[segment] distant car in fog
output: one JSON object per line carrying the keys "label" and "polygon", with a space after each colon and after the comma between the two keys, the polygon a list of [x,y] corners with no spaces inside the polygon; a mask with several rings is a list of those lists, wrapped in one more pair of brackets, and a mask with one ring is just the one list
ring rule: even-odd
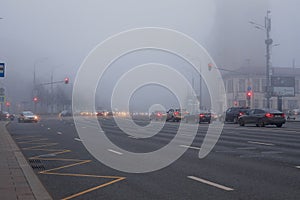
{"label": "distant car in fog", "polygon": [[9,120],[10,118],[10,114],[8,112],[4,111],[0,111],[0,120]]}
{"label": "distant car in fog", "polygon": [[39,121],[39,117],[30,111],[24,111],[20,113],[18,117],[18,121],[19,123],[24,122],[37,122]]}
{"label": "distant car in fog", "polygon": [[252,109],[246,112],[246,113],[238,118],[238,122],[240,126],[244,126],[247,124],[256,124],[257,127],[263,127],[266,125],[275,125],[278,127],[282,127],[282,125],[286,122],[285,115],[283,112],[277,110],[269,109]]}
{"label": "distant car in fog", "polygon": [[167,117],[167,113],[164,111],[155,111],[153,112],[152,112],[150,116],[150,120],[163,121],[165,121]]}
{"label": "distant car in fog", "polygon": [[63,110],[63,111],[59,113],[59,117],[61,117],[72,116],[72,112],[67,110]]}
{"label": "distant car in fog", "polygon": [[182,118],[183,120],[184,116],[188,113],[185,109],[170,109],[165,113],[167,114],[166,119],[166,121],[171,121],[176,122],[174,121],[179,122]]}
{"label": "distant car in fog", "polygon": [[289,111],[287,115],[287,119],[290,120],[290,119],[295,120],[300,120],[300,109],[292,109],[294,110]]}
{"label": "distant car in fog", "polygon": [[189,113],[188,114],[184,116],[184,121],[188,123],[190,122],[195,123],[200,123],[204,122],[207,123],[211,123],[212,119],[212,115],[211,112],[203,110],[201,110],[201,111]]}

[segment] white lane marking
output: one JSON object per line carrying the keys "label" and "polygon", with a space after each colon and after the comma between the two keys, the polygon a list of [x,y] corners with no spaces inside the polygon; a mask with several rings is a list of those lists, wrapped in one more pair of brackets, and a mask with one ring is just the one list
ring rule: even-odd
{"label": "white lane marking", "polygon": [[240,147],[235,149],[244,150],[254,150],[258,148],[255,147]]}
{"label": "white lane marking", "polygon": [[189,146],[185,145],[178,145],[181,147],[193,149],[198,150],[200,150],[200,148],[198,147]]}
{"label": "white lane marking", "polygon": [[190,137],[194,135],[189,134],[181,133],[183,134],[179,134],[183,136],[187,136]]}
{"label": "white lane marking", "polygon": [[214,152],[221,153],[233,153],[237,151],[233,150],[217,150]]}
{"label": "white lane marking", "polygon": [[300,169],[300,166],[296,166],[296,168]]}
{"label": "white lane marking", "polygon": [[87,127],[82,126],[84,127],[80,127],[84,129],[85,128]]}
{"label": "white lane marking", "polygon": [[123,153],[110,149],[106,149],[109,151],[116,154],[120,155],[124,154]]}
{"label": "white lane marking", "polygon": [[256,144],[270,146],[274,146],[274,144],[270,143],[257,142],[253,141],[248,141],[248,143],[252,144]]}
{"label": "white lane marking", "polygon": [[131,135],[128,135],[129,138],[137,139],[139,138]]}
{"label": "white lane marking", "polygon": [[81,142],[82,142],[82,140],[78,138],[74,138],[74,140]]}
{"label": "white lane marking", "polygon": [[42,125],[41,123],[41,127],[44,127],[43,123]]}
{"label": "white lane marking", "polygon": [[188,178],[202,183],[207,184],[211,186],[213,186],[220,189],[227,191],[232,191],[235,189],[227,187],[213,182],[200,178],[193,176],[188,176]]}
{"label": "white lane marking", "polygon": [[49,130],[52,128],[47,128]]}
{"label": "white lane marking", "polygon": [[61,135],[63,133],[61,132],[57,132],[57,134]]}

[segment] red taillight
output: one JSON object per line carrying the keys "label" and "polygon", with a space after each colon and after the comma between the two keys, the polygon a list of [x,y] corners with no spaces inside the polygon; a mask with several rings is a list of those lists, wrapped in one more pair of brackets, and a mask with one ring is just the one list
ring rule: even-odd
{"label": "red taillight", "polygon": [[203,117],[204,117],[204,114],[201,114],[198,116]]}
{"label": "red taillight", "polygon": [[179,112],[176,112],[173,114],[178,115],[179,115]]}
{"label": "red taillight", "polygon": [[157,113],[157,115],[159,118],[162,114],[161,113]]}
{"label": "red taillight", "polygon": [[274,115],[270,113],[266,113],[265,115],[267,118],[271,118],[275,116]]}
{"label": "red taillight", "polygon": [[242,112],[240,112],[239,115],[240,116],[244,115],[244,113]]}
{"label": "red taillight", "polygon": [[285,118],[285,114],[283,112],[282,117]]}

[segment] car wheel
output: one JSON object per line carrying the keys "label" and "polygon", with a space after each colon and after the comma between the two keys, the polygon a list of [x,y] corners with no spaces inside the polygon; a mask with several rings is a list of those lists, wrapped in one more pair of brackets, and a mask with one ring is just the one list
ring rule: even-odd
{"label": "car wheel", "polygon": [[236,118],[234,118],[233,121],[233,123],[237,124],[238,123],[238,119]]}
{"label": "car wheel", "polygon": [[262,119],[260,119],[257,124],[258,124],[259,127],[264,127],[265,125]]}
{"label": "car wheel", "polygon": [[283,124],[276,124],[276,127],[280,128],[280,126],[281,128]]}
{"label": "car wheel", "polygon": [[212,122],[209,120],[208,123],[209,124]]}
{"label": "car wheel", "polygon": [[240,127],[241,126],[245,126],[245,124],[244,120],[240,119],[239,122]]}

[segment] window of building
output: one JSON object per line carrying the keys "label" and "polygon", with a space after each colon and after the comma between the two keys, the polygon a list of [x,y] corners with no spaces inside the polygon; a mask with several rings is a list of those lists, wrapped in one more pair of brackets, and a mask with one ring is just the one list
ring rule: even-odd
{"label": "window of building", "polygon": [[239,92],[246,92],[245,88],[246,90],[245,81],[244,79],[243,79],[239,79]]}
{"label": "window of building", "polygon": [[266,92],[266,79],[262,79],[262,92]]}
{"label": "window of building", "polygon": [[228,93],[232,93],[233,91],[233,79],[231,79],[227,81],[227,91]]}
{"label": "window of building", "polygon": [[254,108],[259,108],[259,100],[257,99],[254,100],[254,106],[253,104]]}
{"label": "window of building", "polygon": [[298,80],[296,80],[295,83],[295,93],[298,94],[300,93],[300,81]]}
{"label": "window of building", "polygon": [[253,84],[252,82],[253,87],[253,91],[256,92],[260,92],[260,79],[253,79]]}

